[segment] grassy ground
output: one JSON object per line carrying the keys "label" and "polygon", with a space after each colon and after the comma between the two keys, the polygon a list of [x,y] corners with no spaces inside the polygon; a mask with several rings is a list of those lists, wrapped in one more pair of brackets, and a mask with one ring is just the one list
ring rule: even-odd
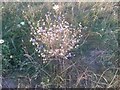
{"label": "grassy ground", "polygon": [[[32,87],[53,88],[61,87],[64,88],[94,88],[98,87],[101,88],[115,88],[119,87],[120,78],[118,73],[120,68],[118,67],[119,61],[119,37],[118,14],[118,10],[119,8],[118,3],[87,3],[89,2],[83,3],[34,3],[36,2],[30,3],[23,3],[25,2],[17,3],[10,2],[8,3],[3,3],[2,8],[2,39],[5,41],[2,45],[2,63],[3,87],[12,88],[16,87],[23,88],[27,87],[28,88]],[[41,55],[36,49],[36,45],[30,42],[31,37],[36,37],[36,34],[30,34],[36,29],[39,19],[44,18],[45,20],[45,13],[49,12],[58,16],[61,14],[65,16],[65,20],[69,23],[72,24],[76,31],[81,23],[81,34],[82,36],[77,44],[79,45],[76,49],[73,45],[73,48],[67,52],[73,55],[65,60],[65,56],[54,58],[48,55],[47,61],[45,61]],[[60,6],[58,10],[53,8],[56,5]],[[53,24],[55,19],[51,17]],[[43,43],[49,46],[50,44]],[[52,48],[46,48],[49,50]],[[79,37],[79,35],[76,36]]]}

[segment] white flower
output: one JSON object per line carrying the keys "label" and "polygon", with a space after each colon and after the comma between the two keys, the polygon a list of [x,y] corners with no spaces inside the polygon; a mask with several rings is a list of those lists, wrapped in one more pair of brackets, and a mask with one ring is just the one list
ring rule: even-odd
{"label": "white flower", "polygon": [[103,27],[102,30],[103,31],[104,31]]}
{"label": "white flower", "polygon": [[13,58],[12,54],[11,56],[10,54],[10,58]]}
{"label": "white flower", "polygon": [[2,39],[0,39],[0,44],[3,44],[4,42],[4,40]]}
{"label": "white flower", "polygon": [[20,24],[17,25],[20,29],[21,25]]}
{"label": "white flower", "polygon": [[45,22],[43,22],[43,25],[45,25]]}
{"label": "white flower", "polygon": [[59,8],[59,6],[58,5],[54,5],[53,8],[54,10],[58,10]]}
{"label": "white flower", "polygon": [[25,22],[20,22],[21,25],[25,25]]}

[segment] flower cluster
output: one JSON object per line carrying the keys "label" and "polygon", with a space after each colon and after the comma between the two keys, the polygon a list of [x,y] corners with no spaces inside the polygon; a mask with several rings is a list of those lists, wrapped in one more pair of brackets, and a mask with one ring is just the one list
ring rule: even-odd
{"label": "flower cluster", "polygon": [[36,46],[35,50],[39,53],[40,53],[40,57],[41,56],[45,59],[53,57],[58,58],[56,57],[60,57],[67,58],[65,57],[72,55],[68,52],[73,48],[78,46],[77,44],[79,41],[82,35],[81,34],[81,28],[77,28],[77,30],[74,26],[73,28],[73,25],[69,23],[65,20],[65,16],[63,15],[53,15],[52,13],[48,12],[45,16],[45,17],[40,19],[37,23],[37,26],[35,27],[32,26],[31,29],[31,34],[33,37],[29,40],[33,43],[32,44]]}

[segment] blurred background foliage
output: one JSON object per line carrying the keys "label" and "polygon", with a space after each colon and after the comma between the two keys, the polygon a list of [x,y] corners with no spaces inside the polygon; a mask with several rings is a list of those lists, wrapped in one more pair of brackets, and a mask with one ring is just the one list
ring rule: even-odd
{"label": "blurred background foliage", "polygon": [[[119,28],[118,23],[118,3],[74,3],[76,2],[70,3],[54,3],[30,2],[26,2],[16,3],[11,2],[7,3],[2,3],[2,39],[5,41],[2,46],[2,71],[3,79],[9,82],[8,79],[12,78],[15,81],[17,81],[17,83],[21,83],[19,87],[25,87],[32,85],[34,88],[37,84],[37,87],[71,87],[94,87],[97,85],[97,87],[117,87],[119,82],[115,79],[118,77],[118,63],[119,57],[118,52],[119,48],[118,43],[119,40],[118,35]],[[71,62],[76,62],[75,66],[76,66],[78,71],[80,71],[79,74],[76,74],[75,67],[71,68],[68,72],[71,76],[71,84],[69,85],[62,85],[64,80],[63,76],[59,76],[53,77],[55,73],[52,69],[55,65],[49,62],[50,63],[43,63],[42,57],[38,57],[38,53],[35,50],[35,48],[30,41],[31,36],[30,33],[30,27],[28,23],[29,23],[26,19],[27,16],[29,20],[29,21],[35,23],[35,26],[40,17],[44,17],[45,15],[48,11],[54,14],[53,5],[57,4],[61,6],[60,10],[64,15],[65,13],[65,18],[68,22],[73,24],[76,28],[80,22],[83,27],[82,33],[83,37],[79,43],[79,47],[77,49],[73,49],[72,51],[76,56],[69,60],[68,59],[68,63]],[[78,81],[78,76],[80,76],[85,70],[86,66],[94,67],[91,70],[96,74],[94,75],[98,76],[95,84],[95,81],[93,85],[91,81],[92,86],[87,85],[81,86],[82,81],[81,83],[80,81],[80,85],[77,85],[79,80]],[[109,68],[113,68],[109,70],[108,69],[107,74],[104,75],[105,81],[108,83],[104,86],[100,78],[101,78],[104,71]],[[90,65],[89,61],[94,59],[96,60],[95,64]],[[14,88],[19,86],[17,84],[17,86],[13,85]],[[58,83],[58,85],[54,86],[55,83]],[[98,86],[97,81],[100,82]],[[8,85],[10,88],[12,86]],[[100,54],[100,57],[97,55]],[[95,71],[99,71],[99,73],[97,72]],[[77,80],[73,80],[73,78],[75,79]]]}

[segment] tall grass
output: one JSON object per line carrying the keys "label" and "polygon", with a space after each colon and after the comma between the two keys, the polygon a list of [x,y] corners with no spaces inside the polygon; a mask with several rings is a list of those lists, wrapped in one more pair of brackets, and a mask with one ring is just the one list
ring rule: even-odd
{"label": "tall grass", "polygon": [[[118,3],[90,3],[86,2],[75,3],[77,2],[69,3],[38,3],[34,2],[28,3],[23,2],[19,3],[3,3],[2,12],[2,28],[3,40],[6,41],[2,44],[3,60],[2,58],[3,87],[10,87],[29,88],[33,87],[38,88],[38,87],[47,88],[59,88],[57,87],[64,88],[97,88],[95,87],[104,88],[115,88],[119,87],[119,72],[120,68],[118,67],[119,57],[118,53],[119,47],[119,43],[118,33],[119,29],[118,22]],[[44,34],[39,31],[40,27],[45,30]],[[49,36],[49,29],[51,28],[53,32]],[[54,8],[55,5],[58,5],[58,7]],[[64,31],[61,32],[61,27]],[[49,11],[50,15],[47,15]],[[56,32],[58,28],[58,33]],[[61,54],[62,50],[64,52]],[[12,84],[7,84],[10,82]],[[63,25],[62,28],[60,25]],[[64,42],[61,40],[64,39]],[[66,27],[66,29],[63,28]]]}

